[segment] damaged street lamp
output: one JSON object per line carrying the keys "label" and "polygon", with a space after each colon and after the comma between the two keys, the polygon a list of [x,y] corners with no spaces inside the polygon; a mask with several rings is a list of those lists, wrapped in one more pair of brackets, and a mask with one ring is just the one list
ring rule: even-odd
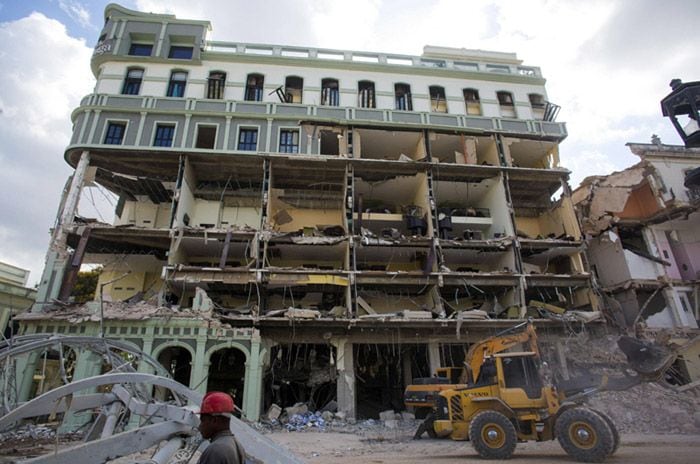
{"label": "damaged street lamp", "polygon": [[663,116],[670,118],[673,125],[685,144],[686,148],[696,147],[700,147],[700,119],[698,111],[698,104],[700,101],[700,81],[684,83],[679,79],[674,79],[669,83],[673,91],[664,98],[661,102]]}

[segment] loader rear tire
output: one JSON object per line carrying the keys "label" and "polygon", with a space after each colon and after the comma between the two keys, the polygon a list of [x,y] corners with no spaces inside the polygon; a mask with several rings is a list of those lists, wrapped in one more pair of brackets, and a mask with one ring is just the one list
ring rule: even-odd
{"label": "loader rear tire", "polygon": [[599,410],[595,409],[590,409],[603,418],[606,422],[610,428],[612,432],[614,441],[612,450],[610,454],[611,455],[615,454],[619,447],[621,441],[619,433],[615,425],[610,416],[603,412]]}
{"label": "loader rear tire", "polygon": [[509,459],[512,455],[515,449],[517,442],[517,436],[515,428],[509,419],[504,415],[496,411],[482,411],[472,418],[469,427],[469,438],[474,448],[481,457],[487,459]]}
{"label": "loader rear tire", "polygon": [[573,458],[581,462],[601,462],[610,455],[614,447],[614,436],[605,419],[590,409],[577,407],[565,411],[560,415],[555,424],[555,434],[562,448]]}

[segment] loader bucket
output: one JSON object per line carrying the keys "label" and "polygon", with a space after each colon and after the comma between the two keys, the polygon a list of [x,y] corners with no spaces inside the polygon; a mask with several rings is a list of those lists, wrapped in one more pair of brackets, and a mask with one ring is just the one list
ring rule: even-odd
{"label": "loader bucket", "polygon": [[656,380],[660,379],[663,373],[676,359],[676,355],[671,350],[653,343],[626,336],[621,336],[618,340],[618,345],[620,349],[626,356],[630,367],[642,376],[648,380]]}

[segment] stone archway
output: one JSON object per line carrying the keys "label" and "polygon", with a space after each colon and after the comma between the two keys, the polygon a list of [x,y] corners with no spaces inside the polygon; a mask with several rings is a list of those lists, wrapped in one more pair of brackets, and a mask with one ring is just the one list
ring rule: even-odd
{"label": "stone archway", "polygon": [[169,372],[173,379],[182,384],[189,387],[190,383],[192,368],[192,355],[189,349],[182,346],[169,346],[162,349],[158,354],[157,359],[160,364]]}
{"label": "stone archway", "polygon": [[209,359],[209,364],[207,386],[207,391],[221,391],[229,393],[234,398],[235,404],[239,407],[243,407],[246,366],[246,354],[240,349],[233,347],[229,347],[219,349],[213,352]]}

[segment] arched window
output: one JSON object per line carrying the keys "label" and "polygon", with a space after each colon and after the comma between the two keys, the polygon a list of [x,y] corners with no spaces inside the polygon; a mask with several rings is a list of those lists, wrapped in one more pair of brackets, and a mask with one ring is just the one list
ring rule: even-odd
{"label": "arched window", "polygon": [[288,103],[302,103],[303,85],[303,78],[296,76],[288,76],[285,81],[285,101]]}
{"label": "arched window", "polygon": [[322,86],[321,105],[326,106],[339,106],[339,84],[337,79],[327,78],[322,80]]}
{"label": "arched window", "polygon": [[516,117],[514,101],[512,93],[505,91],[497,91],[497,97],[500,108],[501,116],[508,117]]}
{"label": "arched window", "polygon": [[397,83],[395,86],[395,109],[400,110],[409,111],[413,111],[412,104],[411,89],[409,84]]}
{"label": "arched window", "polygon": [[467,88],[463,90],[463,94],[465,102],[467,115],[481,115],[481,110],[479,94],[476,89]]}
{"label": "arched window", "polygon": [[247,101],[262,101],[263,97],[264,76],[260,74],[249,74],[247,77],[245,94],[244,99]]}
{"label": "arched window", "polygon": [[138,95],[140,90],[141,83],[143,78],[144,70],[143,68],[130,68],[127,72],[126,78],[125,78],[122,90],[122,94],[129,95]]}
{"label": "arched window", "polygon": [[210,72],[207,83],[207,99],[223,99],[225,90],[226,73],[219,71]]}
{"label": "arched window", "polygon": [[173,71],[171,74],[166,95],[170,97],[184,97],[185,92],[185,88],[187,80],[187,72],[183,71]]}
{"label": "arched window", "polygon": [[371,81],[358,81],[358,106],[362,108],[376,108],[375,91],[375,84]]}
{"label": "arched window", "polygon": [[431,107],[431,111],[441,113],[447,113],[447,106],[445,92],[444,87],[440,86],[430,86],[429,88]]}

